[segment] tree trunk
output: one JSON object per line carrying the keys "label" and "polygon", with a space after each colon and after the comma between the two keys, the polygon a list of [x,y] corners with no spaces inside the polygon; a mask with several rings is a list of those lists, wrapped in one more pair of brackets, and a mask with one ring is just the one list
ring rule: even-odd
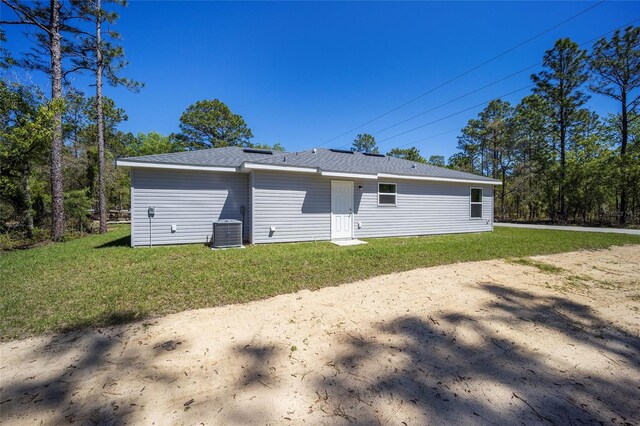
{"label": "tree trunk", "polygon": [[[64,209],[64,198],[62,154],[62,113],[56,112],[54,116],[53,135],[50,153],[51,191],[52,197],[52,224],[51,233],[53,241],[59,241],[63,239],[65,230]],[[60,19],[60,10],[61,6],[58,0],[50,0],[50,32],[49,36],[51,56],[52,101],[62,99],[62,79]]]}
{"label": "tree trunk", "polygon": [[559,192],[558,196],[559,200],[560,218],[561,221],[566,222],[567,218],[566,202],[565,197],[565,177],[566,155],[566,130],[565,125],[564,112],[561,107],[560,136],[560,169]]}
{"label": "tree trunk", "polygon": [[485,153],[484,142],[485,141],[481,142],[480,151],[480,174],[484,176],[489,176],[486,172],[485,161]]}
{"label": "tree trunk", "polygon": [[505,206],[506,186],[506,176],[503,169],[502,174],[502,178],[501,199],[501,220],[504,220],[506,211]]}
{"label": "tree trunk", "polygon": [[627,203],[627,183],[628,179],[626,174],[627,170],[626,165],[626,155],[628,140],[628,117],[626,93],[623,89],[621,95],[622,110],[621,119],[622,119],[621,134],[621,150],[620,154],[621,170],[621,181],[620,208],[619,225],[626,225]]}
{"label": "tree trunk", "polygon": [[97,120],[98,154],[98,193],[99,225],[99,233],[107,233],[107,213],[106,208],[105,169],[104,150],[105,146],[104,139],[104,126],[103,111],[102,88],[102,74],[103,70],[101,46],[101,7],[100,0],[96,0],[96,56],[97,60],[96,67],[96,100]]}
{"label": "tree trunk", "polygon": [[494,133],[492,136],[492,152],[493,150],[492,157],[492,178],[497,179],[498,179],[498,156],[497,141],[497,137]]}
{"label": "tree trunk", "polygon": [[32,203],[30,191],[30,168],[26,162],[23,166],[22,185],[23,204],[24,210],[23,224],[26,228],[28,238],[33,237],[34,222],[33,220]]}

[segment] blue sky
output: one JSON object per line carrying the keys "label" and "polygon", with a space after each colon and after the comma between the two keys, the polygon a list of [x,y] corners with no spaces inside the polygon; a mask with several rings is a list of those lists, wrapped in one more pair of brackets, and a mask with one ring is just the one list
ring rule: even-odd
{"label": "blue sky", "polygon": [[[165,134],[178,130],[180,115],[190,103],[203,99],[219,98],[247,120],[257,143],[281,143],[289,150],[309,149],[315,146],[348,147],[358,132],[374,133],[384,152],[395,146],[417,146],[425,156],[455,154],[458,130],[481,110],[481,106],[399,136],[394,135],[439,119],[529,85],[532,69],[386,131],[378,131],[537,63],[558,38],[569,37],[580,44],[640,17],[640,3],[609,1],[481,68],[380,119],[331,142],[325,142],[389,110],[586,9],[596,2],[452,2],[246,3],[134,1],[122,10],[116,29],[124,36],[123,45],[130,64],[123,74],[146,84],[142,92],[133,95],[124,89],[107,87],[104,92],[126,111],[130,119],[119,128],[133,133],[155,131]],[[14,55],[30,47],[19,27],[8,26],[6,46]],[[595,94],[589,104],[601,114],[617,111],[615,104]],[[503,98],[514,103],[529,92],[529,88]],[[36,75],[32,78],[50,90],[44,77]],[[86,80],[79,76],[77,82],[81,87]]]}

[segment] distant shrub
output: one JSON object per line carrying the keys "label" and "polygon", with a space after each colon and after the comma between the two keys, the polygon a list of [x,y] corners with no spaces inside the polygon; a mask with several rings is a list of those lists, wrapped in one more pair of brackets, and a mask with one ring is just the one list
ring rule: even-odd
{"label": "distant shrub", "polygon": [[69,223],[73,223],[75,228],[81,232],[86,230],[90,230],[91,224],[89,217],[89,213],[91,206],[91,201],[88,196],[86,190],[75,190],[71,191],[67,191],[64,195],[64,201],[65,215]]}

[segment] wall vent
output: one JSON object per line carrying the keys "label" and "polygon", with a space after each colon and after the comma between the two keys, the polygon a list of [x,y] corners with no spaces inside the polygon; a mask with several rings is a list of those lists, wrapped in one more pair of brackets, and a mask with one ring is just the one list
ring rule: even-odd
{"label": "wall vent", "polygon": [[234,219],[222,219],[213,223],[213,229],[212,248],[221,248],[242,247],[242,222]]}

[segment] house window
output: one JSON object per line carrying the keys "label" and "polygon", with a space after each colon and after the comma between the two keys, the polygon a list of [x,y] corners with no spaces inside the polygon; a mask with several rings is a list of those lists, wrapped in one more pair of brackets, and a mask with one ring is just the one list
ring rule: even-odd
{"label": "house window", "polygon": [[397,185],[390,183],[378,183],[378,206],[395,206],[397,199]]}
{"label": "house window", "polygon": [[480,188],[470,188],[470,216],[472,219],[477,218],[482,218],[482,210],[483,190]]}

